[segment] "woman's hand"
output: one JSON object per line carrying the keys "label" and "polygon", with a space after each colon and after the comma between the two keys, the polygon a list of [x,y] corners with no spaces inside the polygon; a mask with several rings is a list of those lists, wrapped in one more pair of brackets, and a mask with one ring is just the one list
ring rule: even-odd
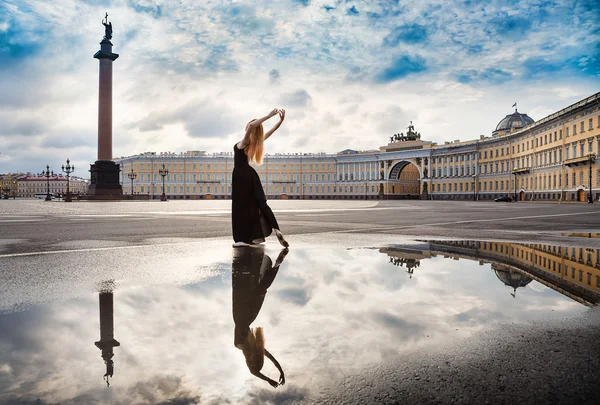
{"label": "woman's hand", "polygon": [[283,122],[285,118],[285,111],[284,109],[280,109],[278,112],[280,118],[280,122]]}
{"label": "woman's hand", "polygon": [[286,384],[285,383],[285,377],[283,372],[281,372],[279,380],[279,384],[282,385]]}
{"label": "woman's hand", "polygon": [[276,108],[272,110],[269,114],[269,118],[270,118],[278,114],[279,112],[280,111]]}
{"label": "woman's hand", "polygon": [[279,384],[275,381],[271,379],[269,379],[268,382],[273,388],[277,388]]}

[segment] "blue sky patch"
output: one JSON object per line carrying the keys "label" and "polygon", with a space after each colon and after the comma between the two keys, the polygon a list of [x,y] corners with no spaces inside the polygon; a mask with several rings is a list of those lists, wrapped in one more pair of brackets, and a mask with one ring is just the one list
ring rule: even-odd
{"label": "blue sky patch", "polygon": [[409,44],[417,44],[426,41],[428,35],[427,30],[423,25],[415,24],[409,24],[396,27],[383,39],[382,45],[388,47],[395,47],[401,42]]}
{"label": "blue sky patch", "polygon": [[392,62],[392,64],[376,75],[376,81],[380,83],[386,83],[401,79],[411,74],[420,73],[427,70],[427,66],[425,60],[419,56],[410,57],[410,56],[403,55]]}

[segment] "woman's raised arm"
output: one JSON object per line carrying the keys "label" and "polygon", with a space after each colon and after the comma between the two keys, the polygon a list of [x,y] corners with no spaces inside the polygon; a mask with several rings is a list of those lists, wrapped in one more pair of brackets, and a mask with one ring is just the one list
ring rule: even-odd
{"label": "woman's raised arm", "polygon": [[266,141],[281,125],[285,118],[285,111],[286,110],[282,109],[278,111],[278,112],[280,119],[280,121],[270,130],[265,134],[264,139]]}
{"label": "woman's raised arm", "polygon": [[270,113],[263,117],[250,122],[247,126],[245,135],[242,141],[241,140],[242,147],[237,146],[240,149],[242,149],[250,143],[250,137],[252,133],[255,129],[257,127],[265,121],[269,119],[278,114],[279,110],[275,107]]}

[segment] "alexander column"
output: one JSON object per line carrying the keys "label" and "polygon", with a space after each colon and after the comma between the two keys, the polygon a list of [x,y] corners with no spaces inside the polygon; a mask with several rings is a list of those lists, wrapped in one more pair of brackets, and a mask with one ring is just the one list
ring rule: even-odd
{"label": "alexander column", "polygon": [[100,44],[100,50],[95,53],[94,58],[99,59],[99,97],[98,120],[98,150],[97,161],[91,165],[91,181],[88,192],[92,199],[120,199],[122,195],[122,187],[119,181],[120,165],[112,161],[112,65],[119,55],[112,52],[112,24],[107,20],[107,13],[102,23],[105,28],[105,34]]}

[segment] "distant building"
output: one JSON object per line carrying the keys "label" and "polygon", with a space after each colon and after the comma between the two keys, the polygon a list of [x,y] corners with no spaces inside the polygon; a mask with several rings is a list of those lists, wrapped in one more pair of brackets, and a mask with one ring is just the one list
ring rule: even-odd
{"label": "distant building", "polygon": [[[4,188],[8,185],[10,189],[9,196],[15,196],[19,198],[33,198],[38,194],[47,194],[47,178],[41,175],[28,173],[24,174],[18,174],[0,175],[0,188]],[[54,175],[49,178],[50,194],[64,195],[67,191],[67,179],[62,175]],[[70,177],[69,188],[72,195],[83,194],[87,193],[88,181],[77,177]]]}
{"label": "distant building", "polygon": [[[346,149],[336,154],[314,153],[266,154],[263,166],[257,168],[268,198],[295,199],[386,199],[419,198],[428,199],[487,200],[509,195],[521,200],[585,201],[591,187],[595,201],[600,198],[600,147],[600,92],[593,95],[537,121],[516,110],[502,119],[489,136],[462,142],[457,140],[440,145],[424,140],[411,123],[406,134],[402,133],[390,136],[390,143],[375,150],[362,151]],[[163,164],[170,172],[165,178],[165,192],[170,199],[231,198],[232,152],[208,154],[201,150],[176,154],[148,152],[114,160],[122,165],[121,181],[125,195],[132,193],[131,184],[126,174],[132,170],[138,175],[133,185],[133,192],[158,197],[162,191],[162,179],[158,173]],[[591,185],[589,179],[590,161],[592,174]]]}

